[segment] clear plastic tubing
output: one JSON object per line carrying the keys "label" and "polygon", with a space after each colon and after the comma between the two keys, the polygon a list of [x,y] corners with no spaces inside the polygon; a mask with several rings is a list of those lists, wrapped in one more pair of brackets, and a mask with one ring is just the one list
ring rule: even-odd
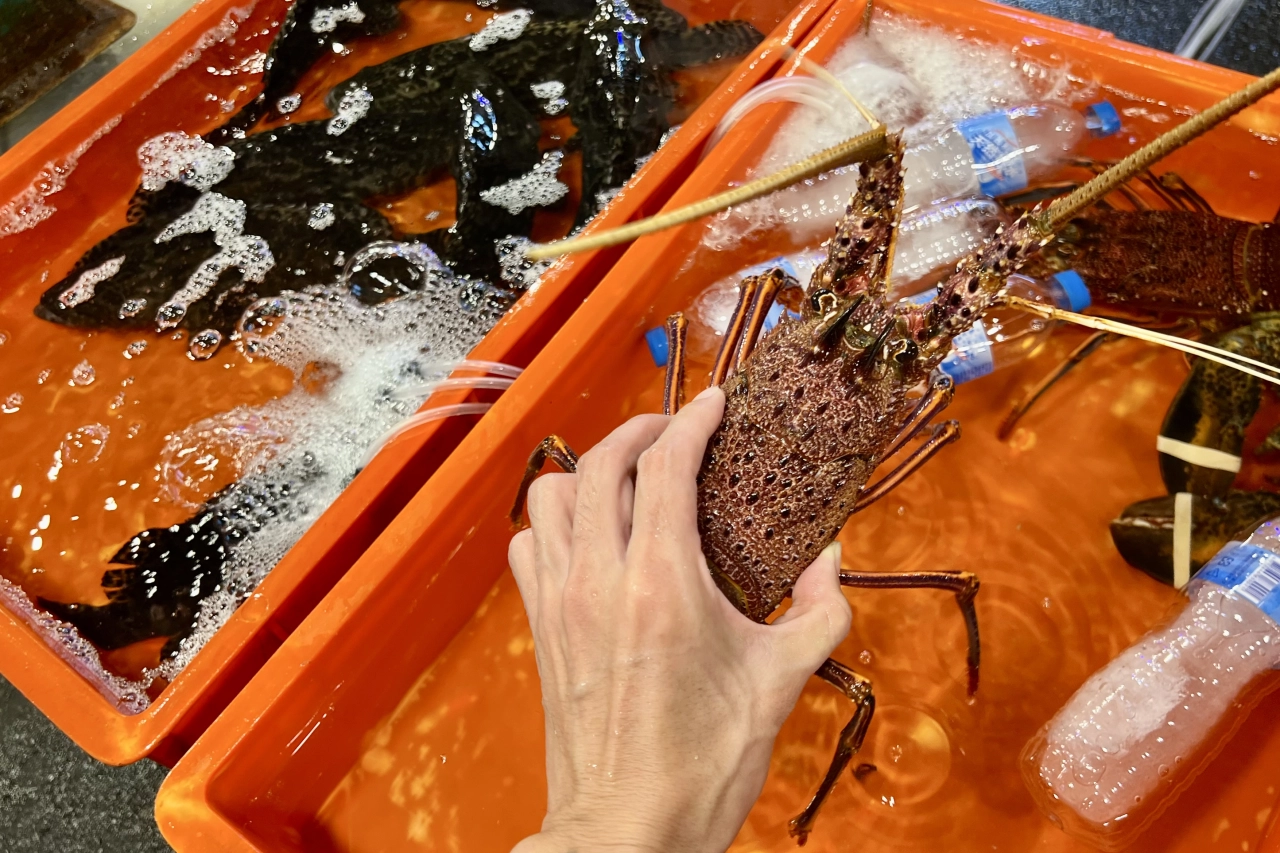
{"label": "clear plastic tubing", "polygon": [[[1029,357],[1045,343],[1057,323],[1011,308],[996,308],[986,312],[970,329],[953,339],[951,351],[938,368],[959,384],[979,378]],[[1089,291],[1082,278],[1075,271],[1066,270],[1042,281],[1018,273],[1008,278],[1008,294],[1032,301],[1048,303],[1073,312],[1083,311],[1091,302]],[[936,290],[931,289],[905,298],[920,304],[929,303],[936,295]]]}
{"label": "clear plastic tubing", "polygon": [[421,427],[425,424],[451,417],[485,414],[494,403],[457,403],[429,408],[418,412],[403,422],[389,430],[373,442],[360,462],[359,468],[363,469],[387,446],[402,436]]}
{"label": "clear plastic tubing", "polygon": [[427,397],[439,391],[470,389],[505,390],[515,382],[515,378],[505,377],[459,377],[440,380],[419,385],[406,387],[397,392],[393,396],[398,399],[409,399],[417,397]]}
{"label": "clear plastic tubing", "polygon": [[704,158],[736,123],[751,111],[764,104],[783,101],[803,104],[814,107],[829,117],[836,109],[834,99],[842,96],[829,84],[816,78],[803,76],[789,76],[770,80],[754,86],[729,108],[707,141],[702,154]]}
{"label": "clear plastic tubing", "polygon": [[[1035,182],[1052,176],[1078,152],[1086,138],[1112,135],[1121,128],[1118,113],[1109,102],[1103,101],[1090,105],[1083,114],[1057,103],[1029,103],[959,121],[931,142],[910,146],[904,154],[904,210],[926,206],[943,199],[976,195],[996,197],[1020,191]],[[827,236],[858,186],[858,168],[848,166],[796,185],[791,191],[779,194],[779,215],[797,239]]]}
{"label": "clear plastic tubing", "polygon": [[1092,676],[1028,744],[1021,759],[1024,778],[1039,806],[1068,833],[1109,851],[1126,846],[1177,798],[1232,734],[1263,690],[1251,689],[1260,675],[1280,664],[1280,518],[1262,524],[1244,543],[1231,542],[1200,570],[1187,587],[1190,603],[1164,628],[1152,631]]}

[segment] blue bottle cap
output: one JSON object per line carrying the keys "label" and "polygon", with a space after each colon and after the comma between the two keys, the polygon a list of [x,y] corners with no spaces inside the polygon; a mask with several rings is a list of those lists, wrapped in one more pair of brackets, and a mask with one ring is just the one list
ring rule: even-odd
{"label": "blue bottle cap", "polygon": [[645,339],[655,364],[659,367],[664,367],[667,363],[669,355],[667,337],[665,328],[660,326],[649,330],[645,333]]}
{"label": "blue bottle cap", "polygon": [[1121,128],[1121,120],[1117,110],[1110,102],[1103,100],[1089,106],[1085,112],[1088,126],[1095,137],[1106,137],[1117,133]]}
{"label": "blue bottle cap", "polygon": [[1055,274],[1051,277],[1060,287],[1066,299],[1066,304],[1060,304],[1057,306],[1078,313],[1091,305],[1091,298],[1090,293],[1082,277],[1073,270],[1066,270]]}

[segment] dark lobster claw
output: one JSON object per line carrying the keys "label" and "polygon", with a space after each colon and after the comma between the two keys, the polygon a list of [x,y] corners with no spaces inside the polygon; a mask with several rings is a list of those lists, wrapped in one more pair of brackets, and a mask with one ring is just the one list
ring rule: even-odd
{"label": "dark lobster claw", "polygon": [[[1243,540],[1260,523],[1280,514],[1280,493],[1232,491],[1223,497],[1190,496],[1190,573],[1193,574],[1209,560],[1230,540]],[[1167,495],[1130,504],[1109,524],[1113,541],[1121,555],[1128,563],[1167,584],[1175,585],[1174,547],[1176,495]]]}

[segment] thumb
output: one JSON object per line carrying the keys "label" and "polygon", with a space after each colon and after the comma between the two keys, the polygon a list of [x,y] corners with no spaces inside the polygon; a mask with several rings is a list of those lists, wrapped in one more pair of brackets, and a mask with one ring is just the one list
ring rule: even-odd
{"label": "thumb", "polygon": [[841,544],[837,541],[829,545],[798,579],[792,591],[793,602],[791,607],[773,623],[786,656],[795,661],[813,662],[813,669],[826,659],[847,634],[851,625],[851,608],[840,588]]}

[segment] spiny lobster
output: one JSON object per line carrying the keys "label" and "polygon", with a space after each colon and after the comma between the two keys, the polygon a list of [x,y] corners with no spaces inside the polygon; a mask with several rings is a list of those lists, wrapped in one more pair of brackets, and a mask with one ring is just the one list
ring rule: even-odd
{"label": "spiny lobster", "polygon": [[[1065,225],[1049,245],[1022,270],[1039,279],[1069,269],[1080,275],[1089,288],[1095,311],[1135,322],[1185,326],[1201,332],[1223,331],[1246,321],[1253,312],[1280,310],[1280,212],[1272,223],[1256,223],[1223,217],[1180,176],[1172,172],[1156,175],[1148,171],[1137,176],[1137,186],[1124,185]],[[1099,331],[1088,338],[1013,405],[997,432],[1001,439],[1009,437],[1021,418],[1053,385],[1114,335]],[[1029,203],[1075,187],[1072,183],[1041,186],[1003,201],[1017,205]],[[1105,164],[1081,158],[1074,165],[1099,174]],[[1122,196],[1131,210],[1111,203]]]}
{"label": "spiny lobster", "polygon": [[[1046,211],[1024,214],[984,248],[961,260],[929,305],[888,301],[887,290],[902,197],[901,138],[888,135],[882,155],[861,165],[862,180],[828,245],[829,256],[816,270],[798,320],[784,320],[761,339],[763,321],[781,290],[794,297],[799,284],[777,269],[746,280],[710,380],[723,386],[728,400],[722,422],[710,441],[698,477],[698,521],[704,555],[719,587],[744,615],[761,622],[786,599],[799,575],[837,535],[850,516],[880,498],[960,434],[954,421],[931,427],[929,437],[878,483],[867,485],[874,470],[928,426],[953,396],[950,380],[932,373],[949,351],[951,341],[1001,298],[1007,279],[1073,215],[1124,180],[1280,84],[1280,69],[1137,151]],[[815,673],[847,696],[856,710],[840,735],[834,759],[810,803],[790,825],[790,833],[803,845],[820,808],[863,741],[875,706],[870,680],[830,658]],[[968,629],[971,692],[978,686],[979,644],[974,599],[979,583],[969,572],[859,573],[841,571],[841,584],[856,587],[934,587],[955,592]],[[682,400],[686,321],[678,313],[666,321],[669,349],[663,410],[673,414]],[[528,488],[548,458],[572,473],[578,457],[560,437],[550,435],[531,454],[511,517],[519,525]],[[916,401],[908,392],[927,381],[927,392]]]}

